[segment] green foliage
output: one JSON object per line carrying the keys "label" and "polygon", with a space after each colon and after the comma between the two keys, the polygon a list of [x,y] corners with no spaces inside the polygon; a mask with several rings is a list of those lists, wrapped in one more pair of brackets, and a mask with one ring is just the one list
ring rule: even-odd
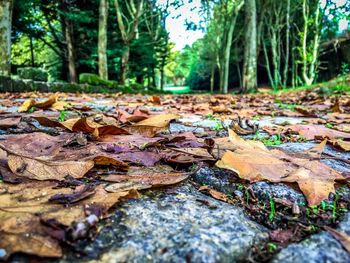
{"label": "green foliage", "polygon": [[66,115],[67,117],[68,112],[64,110],[60,111],[60,113],[58,119],[60,122],[64,122],[66,119]]}
{"label": "green foliage", "polygon": [[267,248],[268,252],[272,254],[276,252],[278,248],[276,244],[272,242],[270,242],[267,244]]}
{"label": "green foliage", "polygon": [[270,137],[263,136],[258,130],[253,139],[254,140],[260,141],[266,146],[275,146],[280,145],[284,142],[281,141],[281,136],[280,134],[274,135]]}
{"label": "green foliage", "polygon": [[274,219],[276,212],[275,203],[272,197],[270,196],[269,200],[270,208],[269,219],[272,221]]}
{"label": "green foliage", "polygon": [[83,73],[79,75],[79,83],[82,84],[87,84],[95,86],[101,86],[99,85],[106,86],[112,86],[113,84],[113,82],[104,80],[99,77],[98,75],[90,73]]}
{"label": "green foliage", "polygon": [[22,79],[29,79],[37,81],[42,81],[47,82],[48,80],[48,73],[42,69],[38,68],[34,68],[29,67],[25,68],[18,68],[17,70],[18,76]]}

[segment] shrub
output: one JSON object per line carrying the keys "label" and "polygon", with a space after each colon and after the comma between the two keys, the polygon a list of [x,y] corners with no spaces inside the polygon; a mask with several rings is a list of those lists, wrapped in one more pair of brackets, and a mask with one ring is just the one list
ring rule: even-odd
{"label": "shrub", "polygon": [[101,79],[98,75],[90,73],[83,73],[79,75],[79,83],[82,84],[87,84],[95,86],[105,86],[109,87],[113,86],[114,83],[112,81],[108,81]]}
{"label": "shrub", "polygon": [[36,81],[40,81],[47,82],[48,80],[48,73],[44,70],[39,68],[35,68],[28,67],[24,68],[19,68],[17,69],[17,73],[21,79],[30,79]]}

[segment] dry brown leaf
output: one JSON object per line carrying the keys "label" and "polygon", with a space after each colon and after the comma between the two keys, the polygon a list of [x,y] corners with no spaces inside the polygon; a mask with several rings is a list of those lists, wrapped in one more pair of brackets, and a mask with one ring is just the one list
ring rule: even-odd
{"label": "dry brown leaf", "polygon": [[350,137],[350,133],[341,132],[336,130],[330,129],[322,125],[292,125],[290,126],[286,126],[284,129],[286,132],[291,131],[299,133],[302,137],[308,140],[312,140],[316,138],[315,137],[332,139],[341,138],[345,138],[349,139]]}
{"label": "dry brown leaf", "polygon": [[49,98],[45,100],[39,102],[35,102],[35,104],[33,106],[37,108],[43,109],[47,109],[51,107],[51,106],[57,102],[58,96],[57,94],[52,94],[54,95],[49,96]]}
{"label": "dry brown leaf", "polygon": [[29,99],[25,101],[24,102],[18,109],[18,112],[27,112],[30,108],[34,106],[35,102],[35,100],[31,99]]}
{"label": "dry brown leaf", "polygon": [[111,157],[107,156],[100,155],[93,157],[93,160],[96,165],[98,165],[107,166],[112,165],[122,169],[126,169],[128,166],[127,164],[121,161]]}
{"label": "dry brown leaf", "polygon": [[153,137],[157,134],[162,132],[168,129],[169,123],[173,120],[174,120],[180,117],[179,116],[174,114],[164,114],[160,115],[156,115],[141,121],[135,124],[133,124],[130,128],[131,133],[136,133],[141,134],[147,137]]}
{"label": "dry brown leaf", "polygon": [[346,250],[349,254],[350,252],[350,237],[349,235],[345,233],[334,229],[327,226],[324,226],[325,230],[327,230],[333,237],[339,241]]}
{"label": "dry brown leaf", "polygon": [[2,119],[0,119],[0,127],[1,129],[5,129],[13,127],[15,127],[20,123],[21,119],[21,117],[19,116],[15,116],[13,117],[6,117]]}
{"label": "dry brown leaf", "polygon": [[138,189],[144,189],[154,187],[158,187],[162,186],[175,184],[180,182],[184,180],[188,177],[188,174],[176,172],[169,166],[163,165],[159,165],[154,167],[146,167],[141,169],[138,167],[132,167],[128,170],[127,174],[114,174],[103,177],[102,179],[106,181],[122,183],[125,182],[130,182],[138,184],[142,188],[135,188]]}
{"label": "dry brown leaf", "polygon": [[[29,111],[31,107],[35,107],[41,109],[47,109],[49,108],[56,103],[57,103],[58,96],[57,94],[52,94],[48,99],[41,101],[37,102],[33,99],[29,99],[27,100],[19,107],[18,112],[25,112]],[[55,106],[58,107],[59,103]],[[61,103],[60,103],[61,105],[63,104]]]}
{"label": "dry brown leaf", "polygon": [[321,156],[323,152],[325,147],[328,140],[326,139],[321,142],[321,143],[314,147],[304,152],[306,154],[313,158],[319,159]]}
{"label": "dry brown leaf", "polygon": [[226,202],[230,201],[229,200],[226,194],[223,193],[215,190],[207,186],[201,186],[199,189],[199,191],[203,191],[206,192],[214,198],[221,201]]}
{"label": "dry brown leaf", "polygon": [[[47,181],[34,181],[17,185],[8,185],[5,192],[0,193],[0,219],[1,223],[0,228],[0,247],[6,254],[2,259],[8,258],[12,253],[21,252],[32,254],[43,257],[62,257],[62,251],[59,243],[66,240],[68,227],[74,230],[74,224],[84,221],[86,217],[93,215],[96,220],[105,216],[107,211],[117,202],[122,198],[133,198],[137,197],[137,192],[133,191],[128,191],[116,193],[109,193],[104,190],[105,185],[98,185],[93,192],[88,191],[88,195],[82,192],[83,196],[73,196],[79,192],[79,189],[86,189],[85,186],[78,187],[76,191],[68,188],[57,188],[55,183]],[[73,197],[75,203],[67,206],[65,202],[59,203],[53,203],[48,201],[58,197],[59,195],[61,199]],[[56,228],[50,228],[50,222],[55,222]],[[93,186],[90,186],[91,191]]]}
{"label": "dry brown leaf", "polygon": [[[113,135],[130,134],[124,129],[120,128],[115,125],[117,121],[113,118],[106,117],[103,119],[109,123],[115,123],[115,124],[106,124],[106,122],[102,122],[102,124],[96,122],[91,118],[75,118],[67,120],[63,122],[59,122],[54,120],[49,119],[48,117],[32,117],[37,120],[41,125],[49,127],[58,127],[65,128],[71,131],[89,133],[95,136],[96,138],[102,136],[109,135]],[[112,119],[115,121],[108,121]]]}
{"label": "dry brown leaf", "polygon": [[51,108],[52,110],[61,111],[65,110],[70,107],[70,104],[64,101],[57,101],[51,105]]}
{"label": "dry brown leaf", "polygon": [[350,141],[346,141],[338,139],[339,140],[330,140],[329,143],[331,144],[335,147],[342,150],[347,152],[350,151]]}
{"label": "dry brown leaf", "polygon": [[94,162],[89,160],[83,161],[53,161],[42,158],[33,158],[12,154],[8,154],[8,165],[12,172],[17,175],[26,177],[31,179],[42,180],[64,180],[68,176],[75,178],[81,178],[94,166]]}
{"label": "dry brown leaf", "polygon": [[279,150],[273,150],[269,151],[264,149],[255,148],[255,142],[247,140],[243,142],[237,138],[237,144],[241,147],[234,151],[227,151],[223,156],[216,164],[216,166],[233,171],[241,178],[252,182],[265,180],[272,182],[287,182],[291,183],[296,182],[307,199],[310,206],[317,205],[323,200],[327,199],[330,193],[335,191],[334,186],[335,180],[343,180],[344,178],[340,173],[332,169],[326,165],[317,161],[312,161],[305,159],[292,157]]}

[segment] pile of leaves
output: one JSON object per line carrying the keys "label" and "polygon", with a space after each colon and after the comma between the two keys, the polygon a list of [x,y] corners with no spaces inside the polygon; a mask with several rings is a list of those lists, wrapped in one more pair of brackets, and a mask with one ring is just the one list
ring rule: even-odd
{"label": "pile of leaves", "polygon": [[[238,177],[246,182],[267,181],[275,183],[282,182],[294,185],[302,191],[310,206],[318,205],[335,191],[335,182],[346,183],[348,175],[335,170],[320,162],[325,145],[329,144],[343,151],[349,151],[350,126],[350,98],[346,95],[341,97],[324,95],[316,90],[310,90],[297,93],[276,95],[262,94],[237,96],[227,95],[135,96],[128,96],[120,94],[104,96],[98,94],[76,96],[72,94],[1,94],[0,127],[2,132],[0,143],[0,170],[1,174],[0,193],[0,257],[6,259],[15,252],[22,252],[43,257],[62,257],[62,244],[74,245],[75,240],[91,237],[91,233],[97,231],[97,223],[108,215],[108,211],[117,203],[127,198],[138,198],[140,190],[177,184],[187,179],[193,171],[193,165],[203,163],[232,171]],[[306,152],[294,154],[266,147],[263,142],[255,139],[247,140],[240,136],[253,135],[263,131],[269,136],[279,136],[281,142],[307,140],[319,140],[319,145]],[[268,125],[260,128],[252,121],[268,117],[280,116],[302,118],[308,123],[292,125],[288,124]],[[214,127],[204,127],[199,133],[195,127],[189,131],[168,132],[173,122],[185,127],[200,126],[203,121],[210,121],[218,124]],[[200,189],[206,191],[214,197],[223,201],[228,201],[226,196],[211,189]],[[194,116],[200,118],[199,124],[189,121]]]}

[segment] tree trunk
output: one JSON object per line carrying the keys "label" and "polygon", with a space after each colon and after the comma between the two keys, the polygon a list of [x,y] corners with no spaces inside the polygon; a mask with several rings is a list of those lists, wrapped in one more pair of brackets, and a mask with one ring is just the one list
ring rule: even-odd
{"label": "tree trunk", "polygon": [[245,52],[244,56],[243,79],[243,84],[242,91],[246,92],[249,90],[255,90],[257,87],[257,30],[256,25],[257,27],[256,18],[256,4],[255,0],[245,0],[246,25],[245,36]]}
{"label": "tree trunk", "polygon": [[120,67],[120,72],[121,76],[120,79],[120,83],[123,85],[125,85],[128,71],[128,66],[130,54],[130,44],[128,43],[124,43],[124,49],[122,55]]}
{"label": "tree trunk", "polygon": [[34,67],[35,67],[34,51],[33,41],[33,37],[31,36],[29,36],[30,44],[31,60],[31,66]]}
{"label": "tree trunk", "polygon": [[99,21],[98,42],[98,58],[99,74],[100,78],[105,79],[103,80],[108,80],[108,74],[107,53],[107,30],[108,8],[108,0],[100,0],[99,13]]}
{"label": "tree trunk", "polygon": [[[311,85],[314,81],[316,77],[317,69],[318,65],[318,61],[320,42],[320,27],[321,19],[320,4],[320,0],[317,1],[317,4],[314,17],[310,17],[310,4],[308,0],[303,0],[303,5],[304,29],[302,39],[302,55],[303,63],[302,74],[305,85]],[[314,25],[314,38],[311,43],[308,43],[307,39],[309,28],[310,21],[313,21]],[[312,52],[308,52],[308,48],[311,44],[312,48]]]}
{"label": "tree trunk", "polygon": [[152,87],[155,88],[156,88],[157,85],[156,80],[156,74],[155,69],[156,68],[152,67],[152,72],[151,70],[152,77],[151,75],[152,83]]}
{"label": "tree trunk", "polygon": [[228,93],[229,70],[230,58],[232,42],[233,34],[235,26],[237,15],[236,11],[233,11],[232,17],[232,21],[230,22],[229,29],[225,45],[224,57],[224,61],[223,66],[224,66],[223,75],[223,81],[222,92],[226,94],[227,93]]}
{"label": "tree trunk", "polygon": [[12,15],[12,0],[1,0],[0,3],[0,75],[6,76],[10,76],[11,74],[11,37]]}
{"label": "tree trunk", "polygon": [[210,92],[212,93],[214,92],[215,78],[215,64],[212,64],[211,67],[210,83]]}
{"label": "tree trunk", "polygon": [[164,71],[164,66],[162,66],[160,70],[160,90],[163,91],[164,91],[164,81],[165,83],[164,78],[164,74],[165,76]]}
{"label": "tree trunk", "polygon": [[285,64],[283,75],[283,87],[286,87],[288,84],[288,75],[290,51],[290,0],[287,0],[287,5],[286,24],[286,44],[285,42],[286,47],[284,48],[286,48]]}
{"label": "tree trunk", "polygon": [[73,26],[72,21],[71,21],[67,18],[65,18],[65,34],[67,45],[67,50],[68,54],[67,55],[69,75],[69,81],[72,83],[77,83],[77,77],[75,61],[75,50],[73,40],[74,33],[73,30]]}

